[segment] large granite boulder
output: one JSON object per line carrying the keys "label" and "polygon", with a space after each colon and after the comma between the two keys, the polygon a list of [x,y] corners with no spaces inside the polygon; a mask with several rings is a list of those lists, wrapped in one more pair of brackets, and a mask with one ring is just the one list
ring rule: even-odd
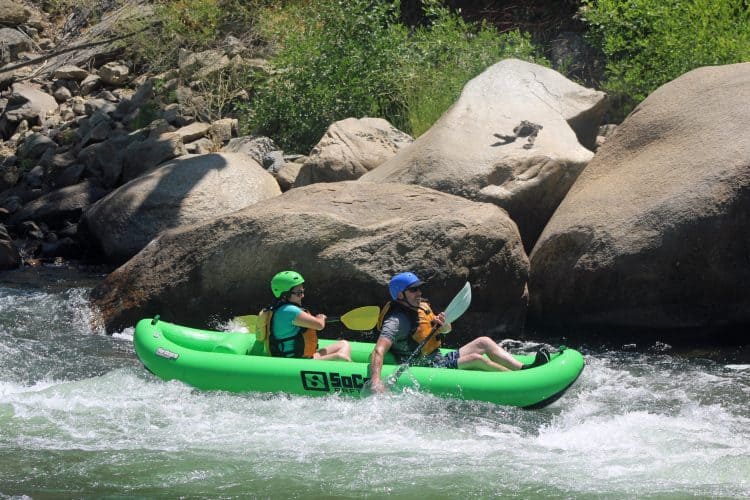
{"label": "large granite boulder", "polygon": [[605,95],[573,83],[551,69],[510,58],[493,65],[466,85],[456,103],[424,134],[394,157],[361,177],[363,181],[379,181],[417,184],[476,200],[494,203],[506,210],[518,225],[525,247],[530,250],[547,221],[574,181],[594,154],[581,144],[594,146],[600,118],[605,110]]}
{"label": "large granite boulder", "polygon": [[112,263],[122,263],[137,253],[155,237],[165,230],[196,223],[232,212],[280,194],[280,189],[274,178],[247,156],[234,153],[213,153],[204,155],[187,155],[169,162],[145,175],[130,181],[109,194],[85,212],[81,220],[84,230],[88,230],[99,244],[102,250]]}
{"label": "large granite boulder", "polygon": [[394,156],[399,150],[413,142],[412,137],[398,130],[384,119],[366,117],[361,119],[349,118],[333,123],[312,151],[296,177],[295,186],[298,187],[318,182],[332,182],[356,179]]}
{"label": "large granite boulder", "polygon": [[164,232],[129,261],[111,274],[92,293],[109,332],[133,325],[141,318],[159,313],[165,320],[197,326],[234,315],[254,313],[272,300],[269,284],[272,276],[280,270],[295,269],[304,275],[308,292],[305,303],[313,310],[337,315],[353,307],[373,304],[382,305],[387,298],[387,281],[393,273],[411,269],[429,280],[427,294],[436,308],[443,308],[468,279],[475,289],[471,312],[489,314],[495,330],[517,333],[525,318],[528,263],[516,226],[502,209],[418,186],[350,182],[324,183],[299,188],[236,212],[201,223]]}
{"label": "large granite boulder", "polygon": [[610,136],[568,194],[545,229],[531,255],[530,300],[535,321],[550,324],[604,325],[643,328],[702,328],[750,322],[750,177],[750,63],[696,69],[657,89]]}

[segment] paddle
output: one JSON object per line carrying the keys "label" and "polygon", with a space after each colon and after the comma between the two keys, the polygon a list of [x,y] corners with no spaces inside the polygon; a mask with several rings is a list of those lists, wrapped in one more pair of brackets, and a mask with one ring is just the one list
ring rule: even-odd
{"label": "paddle", "polygon": [[[470,283],[466,282],[464,286],[453,299],[445,309],[446,323],[452,323],[462,315],[469,307],[471,300],[471,290]],[[386,387],[391,388],[403,373],[408,368],[415,358],[419,356],[423,347],[440,329],[440,325],[436,325],[429,334],[403,363],[389,376],[386,382]]]}
{"label": "paddle", "polygon": [[[341,316],[333,316],[326,319],[327,323],[341,322],[347,329],[358,331],[364,331],[373,329],[376,325],[380,310],[378,306],[362,306],[349,311]],[[250,333],[256,332],[258,315],[247,315],[235,317],[234,320],[244,325]]]}

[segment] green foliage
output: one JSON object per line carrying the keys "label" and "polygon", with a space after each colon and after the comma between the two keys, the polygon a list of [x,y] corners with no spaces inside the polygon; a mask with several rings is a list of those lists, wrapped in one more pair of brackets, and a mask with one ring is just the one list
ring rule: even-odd
{"label": "green foliage", "polygon": [[321,0],[296,8],[289,8],[287,25],[298,27],[281,37],[281,50],[273,61],[274,74],[254,99],[251,119],[254,127],[271,136],[287,149],[308,148],[319,140],[326,127],[332,122],[350,116],[386,116],[395,121],[397,126],[405,122],[404,101],[398,90],[402,87],[400,66],[407,37],[407,29],[398,23],[398,10],[394,4],[387,2]]}
{"label": "green foliage", "polygon": [[130,126],[133,130],[137,130],[147,126],[155,120],[160,115],[160,106],[154,102],[148,102],[139,108],[137,116],[131,121]]}
{"label": "green foliage", "polygon": [[537,51],[531,42],[529,36],[516,31],[500,34],[492,27],[485,24],[470,24],[435,0],[424,1],[428,24],[417,29],[410,40],[409,74],[407,87],[408,131],[417,137],[428,129],[458,97],[464,85],[491,65],[505,58],[516,58],[548,65],[544,59],[535,55]]}
{"label": "green foliage", "polygon": [[254,69],[241,64],[231,64],[226,67],[210,73],[193,85],[193,95],[183,103],[185,111],[203,121],[213,121],[228,116],[235,116],[247,110],[247,102],[249,98],[249,91],[255,86],[256,75]]}
{"label": "green foliage", "polygon": [[464,84],[488,66],[507,56],[533,60],[534,50],[528,38],[516,32],[501,35],[488,26],[469,24],[434,0],[424,1],[429,23],[413,30],[399,22],[399,1],[337,0],[320,0],[285,9],[287,20],[284,25],[298,27],[280,37],[280,49],[274,61],[275,74],[259,92],[249,117],[253,128],[272,137],[286,149],[305,151],[315,144],[332,122],[348,117],[378,116],[388,120],[399,129],[418,135],[428,128],[455,100]]}
{"label": "green foliage", "polygon": [[613,97],[624,101],[623,115],[659,86],[697,67],[750,61],[750,3],[737,0],[586,0],[582,12],[590,30],[590,40],[602,50],[607,57],[606,76],[603,86]]}
{"label": "green foliage", "polygon": [[25,173],[26,172],[30,171],[36,164],[36,162],[30,158],[21,158],[18,162],[20,170]]}
{"label": "green foliage", "polygon": [[70,145],[74,143],[77,137],[76,130],[72,128],[68,128],[62,131],[59,138],[63,145]]}

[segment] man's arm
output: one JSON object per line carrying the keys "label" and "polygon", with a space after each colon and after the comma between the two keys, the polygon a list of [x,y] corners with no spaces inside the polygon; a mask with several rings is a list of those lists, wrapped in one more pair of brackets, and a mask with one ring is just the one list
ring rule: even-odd
{"label": "man's arm", "polygon": [[393,342],[388,338],[380,336],[377,341],[374,349],[371,355],[370,364],[370,380],[372,391],[376,393],[383,393],[385,390],[385,386],[381,379],[382,366],[385,353],[389,350]]}

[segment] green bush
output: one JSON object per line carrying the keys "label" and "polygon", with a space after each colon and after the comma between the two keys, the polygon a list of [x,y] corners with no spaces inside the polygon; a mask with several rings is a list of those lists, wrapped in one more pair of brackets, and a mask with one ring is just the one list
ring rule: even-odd
{"label": "green bush", "polygon": [[409,73],[405,90],[408,113],[408,125],[406,130],[415,136],[419,136],[432,126],[443,113],[458,97],[464,85],[491,65],[505,58],[516,58],[548,65],[546,60],[536,55],[538,50],[531,42],[529,35],[514,31],[501,34],[486,24],[470,24],[435,0],[424,2],[427,25],[417,28],[410,40],[410,58],[406,61]]}
{"label": "green bush", "polygon": [[259,92],[253,103],[247,127],[271,136],[286,150],[306,151],[315,144],[332,122],[348,117],[376,116],[385,118],[398,128],[414,135],[421,135],[454,102],[464,84],[491,64],[506,57],[516,57],[531,60],[535,52],[528,38],[516,32],[501,35],[488,26],[469,24],[434,0],[423,2],[427,16],[426,25],[411,29],[399,22],[399,1],[335,0],[319,0],[288,9],[286,25],[299,27],[280,37],[280,48],[273,62],[275,74]]}
{"label": "green bush", "polygon": [[623,102],[621,111],[622,117],[656,88],[686,72],[701,66],[728,64],[750,60],[750,2],[737,0],[586,0],[582,12],[584,20],[588,22],[590,40],[603,51],[607,59],[605,80],[602,85],[615,99]]}
{"label": "green bush", "polygon": [[392,3],[386,2],[320,0],[294,8],[288,8],[287,26],[297,26],[281,38],[281,48],[272,62],[275,73],[260,90],[252,105],[251,126],[261,132],[271,136],[286,149],[306,150],[316,143],[330,123],[349,116],[386,116],[395,121],[397,126],[405,122],[404,102],[398,90],[403,87],[400,66],[407,36],[407,29],[398,23],[398,11]]}

